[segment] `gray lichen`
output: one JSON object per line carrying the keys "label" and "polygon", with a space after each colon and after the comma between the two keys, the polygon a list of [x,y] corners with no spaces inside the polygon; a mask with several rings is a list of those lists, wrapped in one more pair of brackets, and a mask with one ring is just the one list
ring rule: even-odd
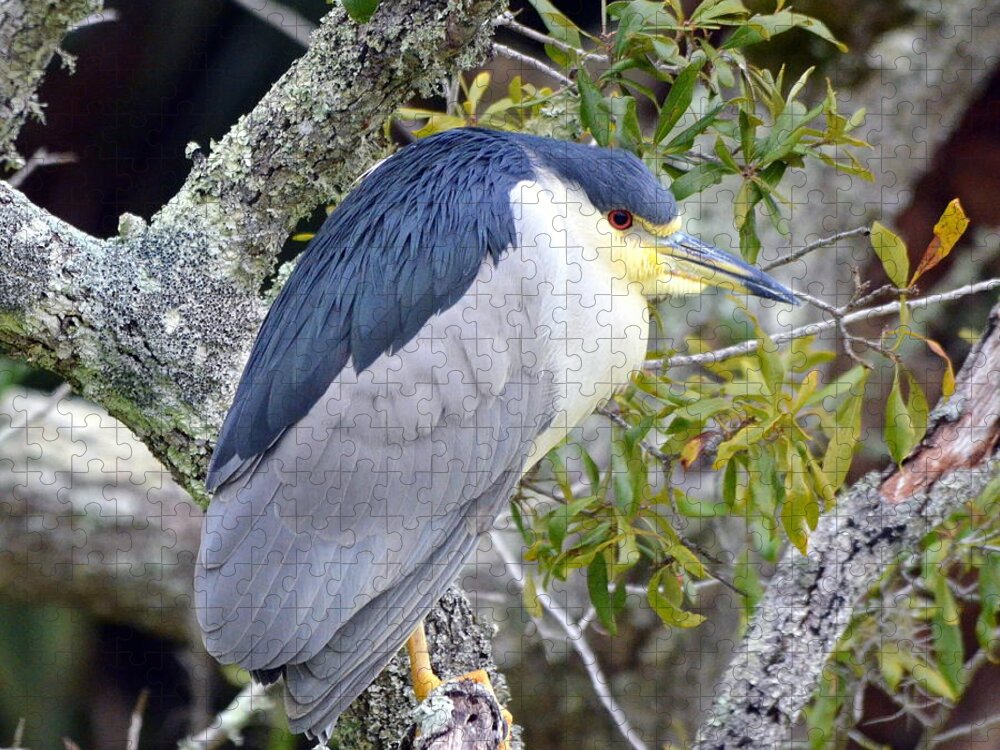
{"label": "gray lichen", "polygon": [[24,162],[14,147],[14,141],[29,118],[43,119],[43,108],[37,97],[36,91],[51,59],[58,51],[63,38],[72,26],[103,7],[102,0],[69,0],[57,3],[46,0],[8,0],[0,5],[0,165],[20,169]]}

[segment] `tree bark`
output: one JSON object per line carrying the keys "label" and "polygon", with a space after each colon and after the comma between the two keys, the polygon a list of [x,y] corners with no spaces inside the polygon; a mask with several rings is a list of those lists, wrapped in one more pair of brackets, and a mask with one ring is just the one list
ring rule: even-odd
{"label": "tree bark", "polygon": [[12,270],[0,280],[0,346],[65,378],[80,394],[100,404],[125,422],[196,498],[205,501],[201,482],[212,444],[267,304],[259,291],[291,226],[315,206],[335,200],[387,150],[381,127],[386,117],[415,91],[426,94],[455,71],[472,67],[486,56],[492,25],[504,5],[497,0],[408,1],[382,4],[373,20],[362,27],[348,20],[339,6],[327,15],[306,53],[207,155],[192,144],[193,169],[182,189],[149,223],[130,215],[122,216],[119,236],[105,240],[89,237],[32,205],[21,193],[0,182],[0,267]]}
{"label": "tree bark", "polygon": [[818,686],[824,664],[844,632],[856,604],[900,554],[915,547],[923,536],[974,497],[1000,474],[998,447],[1000,440],[1000,304],[992,309],[985,332],[960,371],[955,394],[935,407],[926,437],[901,467],[867,475],[839,497],[835,510],[821,520],[810,540],[807,557],[790,547],[771,582],[719,689],[709,716],[700,731],[695,746],[699,750],[730,748],[770,748],[790,746],[792,726]]}

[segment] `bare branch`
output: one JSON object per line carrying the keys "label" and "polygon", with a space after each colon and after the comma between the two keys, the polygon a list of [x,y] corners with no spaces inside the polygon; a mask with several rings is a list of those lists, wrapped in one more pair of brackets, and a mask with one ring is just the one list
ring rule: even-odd
{"label": "bare branch", "polygon": [[[846,314],[840,319],[806,324],[787,332],[774,334],[771,339],[776,343],[783,343],[800,338],[817,335],[823,332],[861,321],[884,317],[898,313],[901,306],[899,300],[879,306]],[[731,358],[750,354],[758,349],[759,343],[756,339],[713,351],[692,355],[678,355],[665,359],[647,360],[645,368],[654,371],[673,367],[712,364]],[[1000,278],[993,278],[942,293],[907,301],[906,306],[911,311],[928,307],[937,304],[956,300],[975,294],[1000,289]],[[843,312],[841,308],[836,309]]]}
{"label": "bare branch", "polygon": [[126,741],[126,750],[139,750],[139,743],[143,721],[143,717],[147,706],[149,695],[149,688],[143,688],[140,692],[130,717],[130,721]]}
{"label": "bare branch", "polygon": [[[545,592],[539,592],[538,600],[544,610],[550,614],[567,636],[570,645],[579,656],[586,670],[596,694],[622,736],[634,750],[648,750],[646,746],[611,692],[610,682],[601,669],[595,653],[591,648],[581,627],[572,621],[568,614]],[[493,533],[491,537],[493,545],[518,589],[524,591],[524,572],[518,560],[519,556],[512,551],[499,533]]]}
{"label": "bare branch", "polygon": [[59,153],[51,153],[41,147],[27,160],[23,167],[16,172],[8,179],[8,183],[16,188],[20,188],[31,174],[40,167],[71,163],[76,160],[75,155],[67,152]]}
{"label": "bare branch", "polygon": [[82,29],[105,23],[118,21],[120,18],[119,12],[114,9],[104,9],[91,14],[78,23],[73,24],[70,28],[69,32],[75,32]]}
{"label": "bare branch", "polygon": [[525,37],[533,40],[579,56],[583,61],[596,61],[607,62],[607,56],[599,53],[589,53],[548,35],[537,31],[515,20],[513,13],[506,12],[497,21],[497,25],[505,27]]}
{"label": "bare branch", "polygon": [[498,54],[518,62],[523,66],[534,68],[557,80],[562,84],[567,86],[571,86],[575,85],[573,81],[554,68],[548,65],[534,57],[522,53],[508,46],[495,42],[493,42],[493,48]]}
{"label": "bare branch", "polygon": [[798,250],[791,253],[787,256],[766,264],[761,267],[763,271],[769,271],[773,269],[793,262],[805,256],[818,249],[834,245],[845,239],[860,236],[869,236],[871,232],[867,226],[842,232],[832,236],[824,238],[808,244]]}

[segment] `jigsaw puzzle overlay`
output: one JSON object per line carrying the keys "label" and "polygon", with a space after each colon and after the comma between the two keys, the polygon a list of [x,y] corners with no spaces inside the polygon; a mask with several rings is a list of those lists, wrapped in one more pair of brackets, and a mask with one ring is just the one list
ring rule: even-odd
{"label": "jigsaw puzzle overlay", "polygon": [[21,748],[437,748],[1000,747],[995,661],[1000,603],[996,454],[1000,440],[1000,314],[994,176],[998,4],[982,0],[794,8],[718,0],[584,4],[523,0],[504,8],[448,2],[248,1],[51,8],[28,0],[3,13],[0,229],[0,745]]}

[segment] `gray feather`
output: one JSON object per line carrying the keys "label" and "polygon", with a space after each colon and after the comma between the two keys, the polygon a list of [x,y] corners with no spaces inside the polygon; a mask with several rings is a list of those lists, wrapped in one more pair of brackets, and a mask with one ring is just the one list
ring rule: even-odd
{"label": "gray feather", "polygon": [[196,573],[196,608],[208,650],[221,661],[264,672],[284,667],[289,714],[294,730],[324,737],[342,710],[373,680],[458,573],[522,473],[534,439],[548,427],[554,396],[551,375],[537,366],[545,339],[534,328],[539,302],[526,299],[524,281],[536,272],[512,256],[496,267],[484,263],[469,293],[459,303],[430,319],[414,340],[394,355],[385,354],[360,374],[346,367],[305,417],[283,433],[250,471],[239,471],[217,491],[208,511]]}

